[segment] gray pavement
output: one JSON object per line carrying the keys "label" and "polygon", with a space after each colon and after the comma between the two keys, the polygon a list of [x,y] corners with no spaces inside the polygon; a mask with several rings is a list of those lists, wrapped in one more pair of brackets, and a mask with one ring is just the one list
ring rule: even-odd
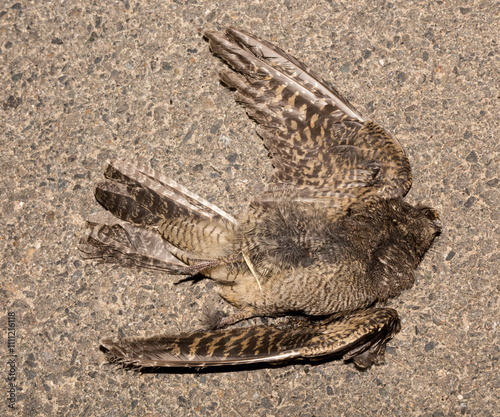
{"label": "gray pavement", "polygon": [[[499,154],[499,3],[491,1],[242,1],[216,0],[100,1],[61,0],[56,2],[4,1],[0,6],[0,218],[1,394],[1,415],[47,416],[495,416],[499,408]],[[217,72],[224,66],[210,54],[200,32],[205,29],[221,30],[231,24],[267,38],[307,63],[338,87],[364,114],[393,132],[405,147],[414,171],[414,184],[407,200],[437,207],[446,229],[418,270],[415,287],[387,304],[399,310],[404,328],[390,343],[385,364],[363,373],[340,361],[223,373],[145,374],[124,371],[104,364],[98,345],[101,336],[135,336],[200,328],[204,306],[219,303],[210,282],[176,284],[175,277],[83,261],[75,247],[88,213],[101,209],[93,200],[93,184],[101,178],[106,159],[117,158],[147,163],[232,213],[240,211],[272,171],[266,152],[242,108],[234,104],[233,94],[218,83]],[[8,352],[8,313],[15,313],[15,346]],[[9,376],[16,376],[15,409],[9,409]]]}

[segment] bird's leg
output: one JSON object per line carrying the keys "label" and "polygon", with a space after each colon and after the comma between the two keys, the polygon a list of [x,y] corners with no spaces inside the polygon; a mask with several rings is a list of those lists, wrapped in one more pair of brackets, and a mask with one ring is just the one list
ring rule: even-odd
{"label": "bird's leg", "polygon": [[193,263],[182,270],[178,274],[189,275],[195,275],[208,269],[213,269],[218,266],[235,262],[237,259],[237,255],[233,255],[235,256],[221,257],[222,258],[208,260],[204,259],[192,259],[188,260]]}
{"label": "bird's leg", "polygon": [[218,259],[212,260],[195,260],[197,259],[193,260],[195,263],[179,271],[179,274],[186,275],[195,275],[207,269],[212,269],[219,265],[222,262]]}

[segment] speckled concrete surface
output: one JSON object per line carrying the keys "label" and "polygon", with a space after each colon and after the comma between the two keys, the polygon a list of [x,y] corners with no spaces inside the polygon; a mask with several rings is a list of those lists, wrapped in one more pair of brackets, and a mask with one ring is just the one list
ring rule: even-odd
{"label": "speckled concrete surface", "polygon": [[[492,1],[283,1],[175,0],[111,2],[64,0],[55,2],[5,1],[0,6],[0,77],[1,233],[1,399],[2,415],[39,416],[447,416],[494,416],[499,409],[499,128],[499,5]],[[424,202],[439,209],[446,230],[419,268],[415,287],[389,304],[400,311],[404,328],[390,344],[386,364],[362,373],[340,362],[225,373],[191,374],[141,374],[119,370],[103,364],[97,341],[105,335],[141,335],[199,328],[204,304],[216,301],[210,282],[176,284],[171,277],[82,261],[75,246],[88,213],[99,209],[91,193],[108,157],[145,161],[233,213],[240,209],[271,170],[267,155],[243,110],[234,104],[232,94],[216,81],[222,64],[210,54],[200,31],[236,25],[279,44],[333,81],[363,113],[396,134],[408,152],[414,171],[414,186],[407,199]],[[15,368],[8,366],[7,312],[16,313]],[[7,377],[14,369],[17,380],[15,410],[9,409]]]}

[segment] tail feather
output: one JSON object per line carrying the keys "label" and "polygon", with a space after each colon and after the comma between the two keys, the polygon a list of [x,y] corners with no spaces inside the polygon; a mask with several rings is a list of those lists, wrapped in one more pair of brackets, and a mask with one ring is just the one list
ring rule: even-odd
{"label": "tail feather", "polygon": [[173,181],[142,165],[135,166],[122,161],[109,162],[105,172],[106,180],[97,185],[95,192],[96,199],[108,212],[96,215],[88,221],[89,229],[88,235],[79,242],[79,247],[86,257],[126,265],[163,270],[173,273],[190,275],[192,270],[187,267],[199,264],[212,265],[211,261],[225,255],[231,248],[232,237],[237,226],[237,222],[232,216]]}
{"label": "tail feather", "polygon": [[220,218],[232,224],[237,224],[236,219],[216,206],[176,182],[141,164],[133,165],[123,161],[110,161],[105,172],[106,183],[110,182],[123,184],[130,195],[140,204],[155,214],[164,218],[181,216],[207,219]]}
{"label": "tail feather", "polygon": [[101,341],[101,348],[106,354],[110,362],[136,367],[192,367],[197,368],[265,363],[279,363],[302,359],[313,359],[318,360],[335,357],[342,357],[353,360],[357,365],[364,368],[383,362],[386,342],[399,330],[399,319],[396,311],[392,309],[367,309],[329,323],[293,326],[257,326],[242,328],[227,329],[220,331],[199,332],[174,336],[156,336],[148,338],[132,338],[115,340],[105,339]]}
{"label": "tail feather", "polygon": [[78,246],[86,258],[100,260],[104,262],[116,263],[125,266],[134,266],[149,269],[165,271],[172,274],[183,274],[188,265],[172,254],[180,251],[164,239],[153,229],[133,225],[117,219],[108,212],[96,214],[88,220],[89,230],[87,235],[79,241]]}
{"label": "tail feather", "polygon": [[137,197],[132,195],[137,193],[132,193],[129,185],[128,187],[123,184],[104,181],[97,185],[95,192],[95,198],[99,203],[116,217],[120,219],[134,224],[145,225],[155,225],[160,221],[161,217],[146,207],[144,203],[138,203]]}

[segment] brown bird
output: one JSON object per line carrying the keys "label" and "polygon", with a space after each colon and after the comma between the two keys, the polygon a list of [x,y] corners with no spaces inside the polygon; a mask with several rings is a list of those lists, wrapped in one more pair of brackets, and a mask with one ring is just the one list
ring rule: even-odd
{"label": "brown bird", "polygon": [[[386,343],[401,328],[397,312],[388,308],[373,308],[374,304],[396,296],[413,285],[415,270],[441,229],[436,211],[424,206],[412,206],[402,200],[411,186],[411,167],[399,141],[378,125],[365,119],[336,89],[299,61],[274,45],[231,27],[224,34],[204,32],[212,51],[233,69],[220,72],[222,82],[236,91],[236,98],[258,124],[257,129],[272,157],[274,173],[264,192],[253,199],[246,212],[235,218],[168,178],[145,166],[134,166],[124,162],[110,162],[105,172],[106,180],[97,186],[94,196],[108,211],[89,220],[90,232],[79,246],[87,256],[128,266],[145,267],[173,274],[190,275],[200,274],[215,281],[223,298],[240,310],[238,314],[222,318],[212,330],[177,335],[146,338],[104,339],[101,347],[111,361],[138,367],[197,367],[258,363],[278,363],[300,358],[319,359],[342,356],[363,368],[383,361]],[[230,328],[235,322],[258,316],[275,317],[298,314],[304,320],[275,325],[264,325]]]}

